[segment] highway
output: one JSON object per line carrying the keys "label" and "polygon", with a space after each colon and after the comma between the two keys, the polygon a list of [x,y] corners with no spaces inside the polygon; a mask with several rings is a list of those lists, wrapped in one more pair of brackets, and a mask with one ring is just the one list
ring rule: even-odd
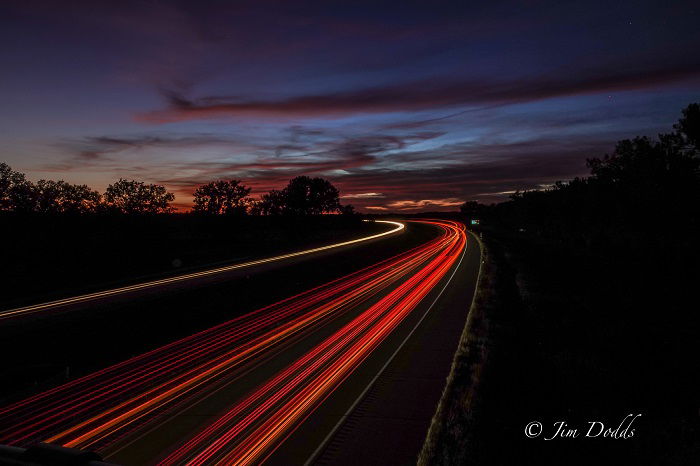
{"label": "highway", "polygon": [[0,310],[0,320],[14,318],[30,314],[41,313],[82,303],[90,302],[134,292],[162,287],[167,285],[178,284],[240,270],[315,254],[325,251],[349,246],[380,238],[397,233],[404,229],[404,225],[397,222],[379,220],[377,223],[383,223],[393,226],[389,230],[376,234],[351,240],[300,251],[249,261],[182,275],[121,287],[81,295],[12,309]]}
{"label": "highway", "polygon": [[[414,460],[440,392],[471,300],[480,255],[474,241],[468,241],[464,226],[453,221],[419,221],[439,233],[433,239],[363,268],[188,336],[0,409],[0,443],[25,446],[40,441],[100,452],[109,461],[124,464],[249,464],[253,463],[304,464],[334,457],[339,464],[352,462],[352,457],[343,457],[343,433],[357,425],[358,411],[369,413],[366,402],[388,396],[381,409],[397,411],[399,418],[416,411],[400,394],[420,396],[420,422],[406,423],[411,429],[393,429],[396,442],[408,439],[412,447],[403,452],[406,461]],[[369,438],[367,451],[374,452],[366,461],[387,464],[387,452]],[[407,371],[418,377],[418,384],[403,388],[396,381],[396,372]],[[371,434],[371,423],[361,422],[357,436]],[[394,222],[391,233],[404,227]]]}

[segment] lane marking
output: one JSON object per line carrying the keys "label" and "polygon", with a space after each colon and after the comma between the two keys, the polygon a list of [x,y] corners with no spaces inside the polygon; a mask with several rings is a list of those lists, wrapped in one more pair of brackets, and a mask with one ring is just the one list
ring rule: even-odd
{"label": "lane marking", "polygon": [[467,242],[460,258],[454,270],[445,284],[423,315],[385,363],[367,385],[364,389],[323,440],[316,449],[306,461],[303,466],[310,466],[317,458],[340,427],[348,418],[367,393],[400,351],[412,336],[425,319],[451,282],[454,276],[459,269],[469,246],[469,242]]}
{"label": "lane marking", "polygon": [[370,240],[397,233],[405,228],[405,224],[399,222],[382,220],[375,220],[376,223],[394,224],[395,228],[385,232],[365,237],[306,250],[247,262],[184,275],[137,284],[58,300],[23,307],[0,311],[0,320],[14,317],[18,315],[38,312],[63,306],[116,295],[132,291],[146,289],[158,286],[226,272],[234,270],[314,253]]}

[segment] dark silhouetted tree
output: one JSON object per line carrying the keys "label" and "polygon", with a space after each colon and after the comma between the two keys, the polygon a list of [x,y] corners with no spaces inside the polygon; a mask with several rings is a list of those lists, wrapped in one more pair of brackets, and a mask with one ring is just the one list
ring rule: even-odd
{"label": "dark silhouetted tree", "polygon": [[283,190],[273,190],[261,197],[251,208],[251,212],[258,215],[281,215],[298,216],[317,215],[329,213],[337,213],[341,211],[341,206],[339,200],[339,192],[330,182],[322,178],[312,178],[305,176],[293,178]]}
{"label": "dark silhouetted tree", "polygon": [[280,215],[284,212],[285,206],[285,198],[283,192],[278,190],[272,190],[268,193],[262,195],[260,199],[254,203],[251,209],[251,213],[258,215]]}
{"label": "dark silhouetted tree", "polygon": [[674,127],[681,140],[693,149],[696,155],[699,150],[700,152],[700,104],[696,103],[692,103],[682,111],[683,116]]}
{"label": "dark silhouetted tree", "polygon": [[613,153],[602,158],[588,159],[588,165],[591,170],[591,176],[587,181],[590,200],[593,196],[606,201],[601,207],[614,209],[613,215],[631,224],[640,225],[645,216],[654,215],[660,221],[676,221],[681,217],[686,217],[694,210],[692,205],[697,203],[700,190],[700,152],[698,148],[698,135],[700,123],[700,114],[697,104],[692,104],[683,111],[683,117],[674,127],[677,131],[667,134],[660,134],[658,141],[647,137],[638,137],[618,142]]}
{"label": "dark silhouetted tree", "polygon": [[478,219],[483,216],[483,214],[485,207],[476,201],[467,201],[460,206],[460,211],[466,218],[468,223],[469,222],[474,219]]}
{"label": "dark silhouetted tree", "polygon": [[305,176],[293,178],[286,187],[282,190],[282,195],[284,202],[283,214],[292,215],[318,215],[326,213],[336,213],[340,210],[339,191],[330,182],[322,178],[312,178]]}
{"label": "dark silhouetted tree", "polygon": [[35,192],[33,184],[27,180],[24,174],[13,170],[5,163],[0,163],[0,210],[20,212],[30,212],[34,210],[35,206]]}
{"label": "dark silhouetted tree", "polygon": [[168,213],[174,211],[170,204],[174,199],[174,195],[168,192],[164,186],[140,182],[131,180],[120,179],[116,182],[108,186],[104,195],[104,199],[108,210],[128,214],[145,214]]}
{"label": "dark silhouetted tree", "polygon": [[250,205],[251,201],[248,195],[251,189],[242,185],[239,180],[218,180],[198,187],[194,193],[194,205],[193,210],[198,213],[213,214],[238,215],[245,215]]}
{"label": "dark silhouetted tree", "polygon": [[353,205],[348,204],[340,207],[340,213],[345,216],[353,216],[357,214]]}
{"label": "dark silhouetted tree", "polygon": [[86,185],[74,185],[61,180],[60,181],[46,180],[43,179],[38,181],[34,187],[36,205],[35,210],[41,213],[93,213],[97,211],[100,206],[101,196],[97,191],[91,189]]}
{"label": "dark silhouetted tree", "polygon": [[0,210],[11,210],[12,206],[12,190],[18,179],[17,176],[21,176],[20,180],[24,180],[24,176],[13,171],[9,165],[3,162],[0,165]]}
{"label": "dark silhouetted tree", "polygon": [[662,236],[679,244],[692,245],[691,237],[697,236],[700,225],[700,124],[700,105],[692,104],[683,110],[683,114],[671,133],[659,135],[658,139],[640,137],[619,141],[611,154],[586,160],[591,173],[587,178],[576,178],[567,182],[558,182],[549,190],[518,193],[508,202],[500,204],[492,211],[494,219],[518,227],[524,227],[533,234],[578,247],[608,247],[613,244],[620,247],[652,240],[657,241]]}

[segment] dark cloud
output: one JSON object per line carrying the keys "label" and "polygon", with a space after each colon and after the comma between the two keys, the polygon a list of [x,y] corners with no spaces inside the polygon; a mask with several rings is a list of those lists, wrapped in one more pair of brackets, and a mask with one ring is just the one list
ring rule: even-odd
{"label": "dark cloud", "polygon": [[166,96],[170,105],[168,109],[142,114],[137,117],[144,121],[161,122],[231,116],[269,116],[274,117],[297,116],[303,117],[324,116],[344,116],[354,114],[418,110],[461,105],[500,105],[532,101],[555,97],[617,91],[625,91],[652,88],[677,82],[700,79],[700,62],[663,67],[632,68],[628,67],[591,70],[584,73],[576,72],[560,76],[544,76],[513,81],[493,79],[488,81],[476,80],[455,81],[446,79],[438,79],[380,87],[342,93],[310,95],[280,100],[245,100],[238,97],[206,97],[190,99],[174,91],[167,91]]}
{"label": "dark cloud", "polygon": [[[245,153],[256,161],[227,164],[215,164],[225,170],[247,171],[277,169],[325,171],[323,170],[346,169],[369,165],[376,161],[377,155],[391,151],[402,150],[413,144],[435,138],[445,134],[444,132],[432,131],[413,132],[401,135],[378,134],[367,136],[343,137],[329,135],[320,130],[304,130],[295,127],[292,131],[292,138],[296,143],[252,142],[237,138],[210,134],[196,134],[179,136],[165,135],[145,135],[125,137],[101,136],[60,142],[59,147],[68,152],[69,156],[60,166],[67,170],[74,166],[78,168],[85,168],[87,164],[97,164],[110,161],[117,162],[120,154],[131,151],[145,151],[156,148],[189,149],[195,150],[214,145]],[[231,157],[238,158],[234,152]]]}

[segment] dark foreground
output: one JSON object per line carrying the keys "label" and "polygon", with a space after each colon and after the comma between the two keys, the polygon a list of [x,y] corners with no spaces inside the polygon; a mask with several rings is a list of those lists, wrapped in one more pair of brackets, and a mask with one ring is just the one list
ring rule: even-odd
{"label": "dark foreground", "polygon": [[17,307],[28,303],[41,302],[165,276],[170,276],[217,265],[248,260],[340,241],[383,229],[362,221],[359,216],[290,217],[236,216],[200,216],[188,214],[156,215],[47,215],[0,212],[0,242],[3,246],[3,268],[0,274],[0,308]]}
{"label": "dark foreground", "polygon": [[[446,410],[438,420],[441,424],[424,455],[424,464],[567,464],[618,464],[693,465],[700,456],[700,419],[698,415],[697,363],[696,352],[698,328],[694,309],[683,295],[693,290],[696,271],[679,261],[670,261],[666,254],[675,247],[651,242],[646,253],[617,244],[615,249],[604,246],[585,255],[563,246],[553,246],[522,234],[508,234],[502,230],[486,229],[484,233],[489,259],[487,290],[465,349],[457,360],[456,387],[446,399]],[[539,422],[527,434],[526,427]]]}

